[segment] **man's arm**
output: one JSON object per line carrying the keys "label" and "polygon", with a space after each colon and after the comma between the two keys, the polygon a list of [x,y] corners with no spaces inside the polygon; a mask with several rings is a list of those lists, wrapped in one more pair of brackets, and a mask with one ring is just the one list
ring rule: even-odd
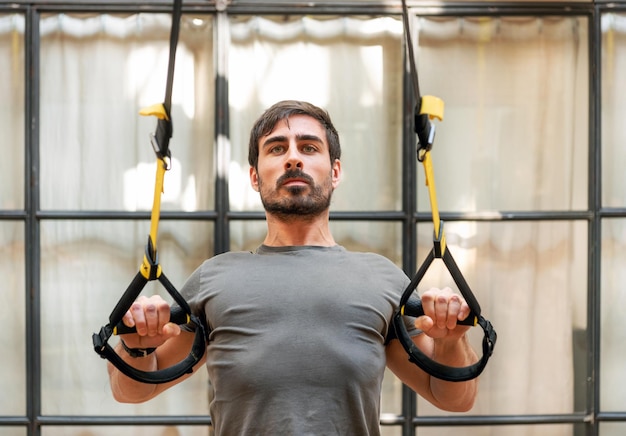
{"label": "man's arm", "polygon": [[[457,325],[457,320],[466,318],[469,313],[469,308],[464,300],[449,289],[440,290],[432,289],[423,294],[422,299],[425,315],[417,319],[415,325],[424,332],[412,338],[417,347],[433,360],[448,366],[464,367],[475,363],[479,359],[467,340],[466,333],[470,327]],[[463,382],[448,382],[431,376],[408,360],[408,356],[398,339],[393,339],[386,347],[387,367],[403,382],[421,396],[440,409],[457,412],[468,411],[473,405],[476,397],[478,381],[475,379]]]}
{"label": "man's arm", "polygon": [[[121,343],[116,346],[116,351],[123,360],[138,370],[147,371],[154,371],[170,367],[185,359],[188,355],[194,341],[195,333],[182,331],[178,325],[169,322],[169,304],[158,296],[148,298],[141,296],[133,305],[124,318],[124,323],[130,327],[136,327],[137,333],[121,335],[120,339],[124,341],[128,348],[157,348],[154,352],[144,357],[133,357],[122,347]],[[139,403],[147,401],[155,397],[170,387],[176,385],[189,377],[199,369],[205,362],[205,357],[193,367],[193,372],[171,382],[160,384],[153,384],[138,382],[121,373],[115,366],[108,362],[108,373],[113,396],[117,401],[127,403]]]}

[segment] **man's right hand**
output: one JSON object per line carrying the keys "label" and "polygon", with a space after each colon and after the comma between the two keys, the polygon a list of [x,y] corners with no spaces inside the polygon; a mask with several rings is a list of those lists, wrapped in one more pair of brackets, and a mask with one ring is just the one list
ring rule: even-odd
{"label": "man's right hand", "polygon": [[123,317],[123,323],[129,327],[135,327],[136,333],[120,335],[126,345],[130,348],[157,348],[171,338],[179,335],[181,331],[180,326],[170,322],[170,306],[160,295],[156,295],[149,297],[140,295]]}

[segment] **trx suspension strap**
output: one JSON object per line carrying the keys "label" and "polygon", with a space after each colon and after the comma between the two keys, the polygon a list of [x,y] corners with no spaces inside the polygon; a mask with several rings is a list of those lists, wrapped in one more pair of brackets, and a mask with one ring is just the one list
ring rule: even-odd
{"label": "trx suspension strap", "polygon": [[[151,142],[156,155],[156,178],[152,211],[150,232],[142,263],[138,272],[109,316],[109,323],[102,327],[99,333],[92,336],[94,349],[101,357],[107,359],[123,373],[137,381],[155,384],[169,382],[191,372],[193,368],[203,357],[206,349],[204,327],[197,317],[193,315],[187,303],[163,273],[158,261],[157,248],[157,237],[160,214],[160,206],[164,175],[169,168],[170,158],[169,141],[173,132],[170,112],[176,49],[177,45],[182,9],[182,0],[174,0],[170,41],[169,60],[165,99],[164,103],[155,105],[141,111],[141,115],[153,115],[158,118],[156,132],[151,135]],[[195,323],[195,338],[189,355],[182,361],[168,368],[149,372],[138,370],[125,362],[108,343],[111,336],[136,331],[124,325],[122,319],[147,283],[147,281],[158,280],[172,297],[177,305],[172,310],[170,321],[179,324]]]}
{"label": "trx suspension strap", "polygon": [[[458,267],[446,245],[443,223],[439,216],[430,151],[434,140],[435,126],[430,123],[433,118],[443,119],[443,101],[434,96],[420,96],[417,72],[410,31],[408,12],[405,0],[402,0],[404,26],[409,57],[410,69],[416,101],[414,116],[414,129],[418,139],[417,160],[423,164],[430,198],[434,228],[434,246],[402,295],[398,309],[394,315],[394,324],[398,338],[409,355],[409,360],[434,377],[449,381],[466,381],[477,377],[484,369],[495,345],[497,335],[490,322],[482,316],[480,306]],[[470,316],[458,323],[464,325],[481,326],[484,332],[482,347],[483,357],[473,365],[466,367],[452,367],[440,364],[431,359],[416,346],[409,335],[402,318],[403,315],[418,317],[424,315],[421,300],[409,299],[427,271],[434,259],[441,259],[447,268],[470,308]]]}

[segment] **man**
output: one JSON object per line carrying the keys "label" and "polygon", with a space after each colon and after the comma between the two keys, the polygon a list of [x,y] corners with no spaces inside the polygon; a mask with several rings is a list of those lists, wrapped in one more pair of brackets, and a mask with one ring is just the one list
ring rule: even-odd
{"label": "man", "polygon": [[[258,119],[251,132],[249,148],[250,182],[260,194],[267,218],[267,236],[255,253],[224,253],[204,262],[192,275],[180,292],[210,331],[205,358],[193,370],[205,363],[214,389],[210,409],[216,435],[348,435],[379,435],[380,393],[385,364],[406,384],[441,410],[464,411],[471,409],[476,395],[477,380],[455,383],[431,377],[409,361],[406,353],[393,334],[392,315],[410,279],[390,261],[373,253],[352,253],[337,245],[329,229],[329,209],[332,193],[342,178],[339,138],[326,111],[304,102],[283,100],[270,108]],[[119,344],[117,352],[134,367],[148,372],[168,367],[186,358],[195,334],[169,322],[169,304],[159,297],[141,297],[135,302],[124,318],[125,324],[136,327],[137,333],[122,335],[125,349]],[[467,302],[449,289],[431,289],[421,296],[426,316],[407,321],[416,345],[439,363],[462,367],[478,360],[465,337],[468,328],[455,323],[469,314]],[[154,385],[135,382],[109,364],[110,385],[117,401],[143,403],[190,376],[166,384]],[[132,357],[133,349],[157,348],[146,357]]]}

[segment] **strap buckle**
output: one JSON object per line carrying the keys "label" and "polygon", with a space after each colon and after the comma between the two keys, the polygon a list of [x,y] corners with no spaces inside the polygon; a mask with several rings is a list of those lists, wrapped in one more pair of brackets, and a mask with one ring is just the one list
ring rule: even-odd
{"label": "strap buckle", "polygon": [[170,170],[171,166],[170,162],[171,156],[171,152],[169,149],[169,145],[170,139],[173,135],[173,126],[170,115],[168,111],[163,103],[158,103],[142,109],[138,112],[143,116],[155,116],[158,118],[155,132],[150,134],[150,142],[155,153],[159,159],[164,161],[166,166],[166,170]]}
{"label": "strap buckle", "polygon": [[414,110],[414,130],[417,135],[419,144],[418,151],[418,161],[422,162],[424,157],[425,152],[430,151],[434,142],[436,130],[436,126],[430,121],[436,118],[440,121],[443,121],[444,111],[444,104],[443,100],[437,97],[429,95],[420,96],[420,100]]}

